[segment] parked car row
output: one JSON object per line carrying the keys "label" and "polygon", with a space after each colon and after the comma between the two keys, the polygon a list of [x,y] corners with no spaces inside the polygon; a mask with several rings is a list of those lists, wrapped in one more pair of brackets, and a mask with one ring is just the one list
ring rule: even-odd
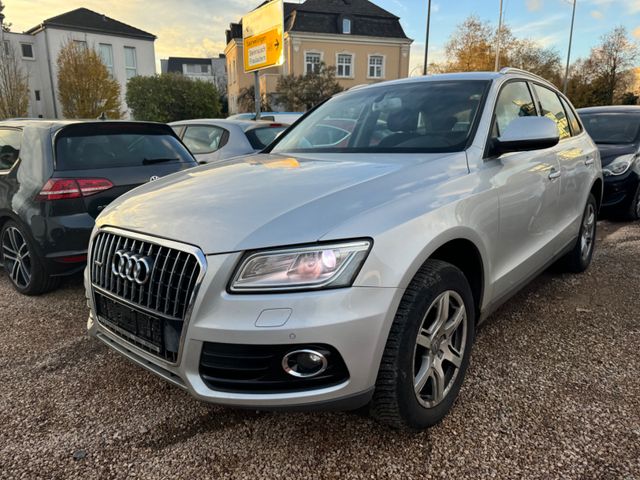
{"label": "parked car row", "polygon": [[[629,136],[607,136],[607,119],[585,110],[582,121],[566,97],[544,79],[514,68],[496,73],[445,74],[376,84],[337,94],[289,128],[270,122],[195,120],[166,125],[129,122],[0,122],[0,193],[2,261],[17,290],[32,294],[52,288],[58,276],[86,266],[85,281],[89,306],[88,333],[131,360],[204,401],[254,408],[357,408],[367,404],[375,418],[396,428],[421,429],[438,423],[452,407],[464,379],[477,326],[526,283],[554,262],[575,273],[588,269],[595,248],[597,212],[624,189],[610,177],[637,184],[638,127],[620,126]],[[623,143],[602,170],[599,150],[607,140]]]}

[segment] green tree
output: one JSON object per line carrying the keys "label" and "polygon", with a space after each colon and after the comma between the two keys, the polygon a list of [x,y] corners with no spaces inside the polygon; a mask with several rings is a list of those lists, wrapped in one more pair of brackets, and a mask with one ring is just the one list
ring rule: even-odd
{"label": "green tree", "polygon": [[62,48],[57,58],[58,76],[58,97],[62,106],[63,115],[67,118],[96,118],[104,114],[111,119],[122,119],[120,91],[120,85],[110,74],[97,51],[76,42],[68,41]]}
{"label": "green tree", "polygon": [[220,117],[221,111],[220,96],[214,84],[201,80],[192,80],[178,73],[169,73],[153,76],[137,76],[129,80],[127,84],[126,102],[137,120],[155,121],[165,123],[180,120],[198,118],[215,118]]}
{"label": "green tree", "polygon": [[335,67],[329,67],[322,63],[318,72],[299,76],[291,75],[281,77],[278,83],[275,94],[277,102],[283,104],[287,110],[292,111],[308,110],[335,94],[344,90],[336,79],[336,74]]}
{"label": "green tree", "polygon": [[[255,88],[256,87],[252,86],[241,88],[238,98],[238,104],[240,108],[240,113],[249,112],[255,112]],[[261,111],[265,112],[272,110],[270,99],[271,99],[270,95],[263,94],[261,97]]]}

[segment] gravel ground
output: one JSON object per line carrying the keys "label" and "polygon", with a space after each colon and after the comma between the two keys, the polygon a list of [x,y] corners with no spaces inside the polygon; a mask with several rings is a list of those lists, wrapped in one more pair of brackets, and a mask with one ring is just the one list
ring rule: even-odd
{"label": "gravel ground", "polygon": [[21,297],[13,292],[6,277],[0,274],[0,313],[4,334],[0,340],[0,478],[345,478],[549,478],[640,479],[640,307],[637,300],[640,281],[640,224],[606,223],[600,223],[600,241],[592,268],[581,277],[546,273],[494,315],[479,332],[467,378],[453,412],[437,427],[414,436],[387,430],[359,413],[269,413],[228,409],[201,403],[85,337],[86,308],[80,279],[69,280],[61,290],[39,298]]}

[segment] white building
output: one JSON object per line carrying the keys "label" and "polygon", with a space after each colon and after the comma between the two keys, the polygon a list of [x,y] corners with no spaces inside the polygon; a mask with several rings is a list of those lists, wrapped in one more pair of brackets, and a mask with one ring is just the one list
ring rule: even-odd
{"label": "white building", "polygon": [[162,73],[179,73],[193,79],[198,79],[214,83],[221,94],[226,95],[227,85],[227,78],[226,59],[224,54],[220,54],[218,58],[200,58],[170,57],[167,59],[161,59],[161,69]]}
{"label": "white building", "polygon": [[80,8],[49,19],[21,34],[10,32],[4,32],[5,52],[11,51],[21,60],[21,64],[29,78],[30,99],[29,106],[29,117],[62,118],[62,109],[57,97],[57,57],[63,46],[70,41],[78,42],[99,51],[105,64],[113,76],[121,84],[122,109],[129,118],[129,113],[125,101],[126,83],[129,78],[138,75],[152,75],[156,73],[155,66],[154,35],[85,8]]}

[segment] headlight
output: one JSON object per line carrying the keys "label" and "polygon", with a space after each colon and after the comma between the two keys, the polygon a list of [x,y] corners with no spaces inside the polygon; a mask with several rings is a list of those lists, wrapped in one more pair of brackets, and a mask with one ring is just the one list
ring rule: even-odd
{"label": "headlight", "polygon": [[230,291],[237,292],[274,291],[331,288],[346,287],[350,286],[361,267],[372,243],[368,240],[355,241],[296,248],[267,250],[251,254],[245,258],[237,270],[230,285]]}
{"label": "headlight", "polygon": [[615,159],[610,164],[603,168],[603,174],[607,176],[614,175],[614,176],[621,175],[627,172],[639,154],[629,154],[627,155],[620,156]]}

